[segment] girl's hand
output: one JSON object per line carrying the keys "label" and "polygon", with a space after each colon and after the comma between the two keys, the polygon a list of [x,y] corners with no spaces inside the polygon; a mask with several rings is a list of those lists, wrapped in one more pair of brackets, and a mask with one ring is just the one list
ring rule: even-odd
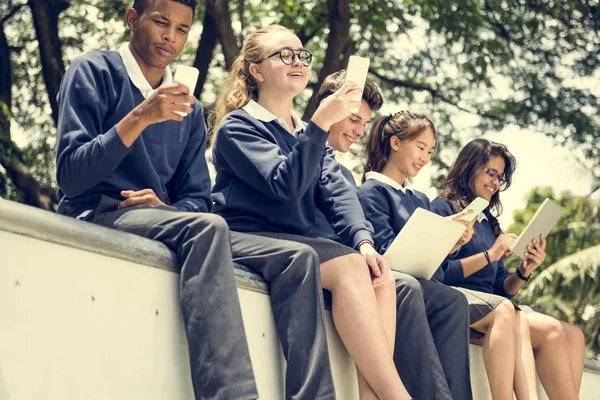
{"label": "girl's hand", "polygon": [[371,271],[372,280],[372,284],[374,288],[375,288],[381,285],[389,278],[390,272],[389,264],[385,258],[376,251],[370,243],[366,242],[360,246],[359,251],[363,256],[367,264]]}
{"label": "girl's hand", "polygon": [[521,271],[525,276],[529,276],[531,272],[541,265],[545,259],[546,255],[545,250],[547,243],[544,236],[540,234],[540,243],[536,239],[532,240],[531,244],[527,246],[524,255],[526,258],[521,265]]}
{"label": "girl's hand", "polygon": [[323,130],[328,131],[332,125],[351,115],[350,109],[360,106],[360,101],[353,101],[352,99],[360,89],[352,82],[347,82],[333,94],[322,101],[313,115],[311,120]]}
{"label": "girl's hand", "polygon": [[490,260],[493,262],[500,260],[503,256],[507,256],[512,254],[511,250],[517,240],[517,236],[514,234],[501,234],[496,240],[493,246],[489,251]]}

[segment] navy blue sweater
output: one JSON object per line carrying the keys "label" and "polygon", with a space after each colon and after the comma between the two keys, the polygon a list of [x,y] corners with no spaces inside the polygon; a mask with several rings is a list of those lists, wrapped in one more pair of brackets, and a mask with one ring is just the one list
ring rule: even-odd
{"label": "navy blue sweater", "polygon": [[[316,214],[315,227],[306,235],[310,236],[321,237],[340,242],[342,241],[335,233],[329,221],[321,211],[317,209]],[[347,168],[338,162],[338,166],[341,172],[346,179],[352,186],[355,192],[358,190],[357,186],[351,171]],[[336,162],[335,157],[335,151],[331,148],[327,146],[326,153],[329,156]],[[364,219],[364,215],[359,217]]]}
{"label": "navy blue sweater", "polygon": [[[368,179],[361,186],[358,191],[358,196],[367,219],[373,226],[375,233],[374,237],[375,245],[375,249],[381,254],[385,253],[392,243],[395,238],[405,225],[417,208],[423,208],[427,210],[431,210],[430,202],[428,198],[424,193],[414,190],[397,190],[391,186],[375,179]],[[441,281],[443,280],[443,272],[440,267],[431,278]]]}
{"label": "navy blue sweater", "polygon": [[166,203],[174,205],[178,210],[208,212],[211,208],[209,175],[205,158],[206,132],[201,106],[197,101],[192,107],[194,111],[181,122],[168,121],[147,127],[129,149],[125,147],[117,133],[116,124],[145,99],[131,82],[120,55],[112,51],[92,51],[74,60],[62,80],[58,97],[59,111],[57,134],[57,177],[60,201],[59,213],[77,217],[84,210],[96,208],[102,195],[124,200],[119,191],[130,190],[153,189],[157,196]]}
{"label": "navy blue sweater", "polygon": [[339,166],[325,151],[328,134],[311,121],[297,138],[292,135],[276,121],[262,122],[252,117],[243,108],[229,113],[218,126],[213,153],[213,161],[217,174],[212,194],[215,212],[224,217],[232,230],[246,232],[280,232],[307,236],[314,227],[317,209],[322,211],[343,243],[354,248],[363,240],[371,240],[372,228],[362,216],[360,205],[352,187],[341,173]]}
{"label": "navy blue sweater", "polygon": [[[471,240],[460,248],[457,255],[452,259],[447,259],[442,267],[444,270],[444,283],[449,285],[463,287],[469,289],[498,295],[510,298],[513,297],[504,290],[504,281],[509,275],[502,258],[496,262],[491,262],[480,270],[466,278],[464,277],[463,268],[460,260],[482,252],[491,248],[495,242],[496,237],[490,224],[486,218],[475,223],[475,232]],[[455,211],[450,201],[444,198],[437,198],[432,203],[432,211],[440,215],[445,216],[454,214],[460,210]]]}

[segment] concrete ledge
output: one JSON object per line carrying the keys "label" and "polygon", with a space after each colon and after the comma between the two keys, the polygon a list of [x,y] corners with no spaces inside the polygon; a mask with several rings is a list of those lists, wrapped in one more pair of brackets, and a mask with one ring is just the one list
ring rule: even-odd
{"label": "concrete ledge", "polygon": [[[127,233],[118,231],[35,208],[6,200],[0,198],[0,230],[14,233],[95,253],[133,262],[151,267],[174,272],[178,272],[177,257],[168,247],[158,242]],[[252,272],[242,265],[235,264],[236,283],[239,288],[265,294],[269,293],[269,287],[260,276]],[[592,359],[585,359],[585,371],[595,374],[600,376],[600,362]]]}
{"label": "concrete ledge", "polygon": [[[109,256],[168,271],[178,272],[177,256],[168,247],[161,243],[131,234],[107,228],[54,213],[2,199],[0,199],[0,230],[14,233],[103,255]],[[238,287],[262,293],[268,294],[269,288],[259,275],[255,274],[242,265],[235,264],[235,273]]]}

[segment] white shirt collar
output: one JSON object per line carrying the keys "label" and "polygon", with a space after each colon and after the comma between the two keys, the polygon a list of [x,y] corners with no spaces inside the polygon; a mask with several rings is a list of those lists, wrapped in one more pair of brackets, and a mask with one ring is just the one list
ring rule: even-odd
{"label": "white shirt collar", "polygon": [[[276,116],[269,111],[254,100],[250,98],[250,100],[242,109],[248,113],[252,117],[263,122],[271,122],[275,120],[281,125],[289,132],[290,130],[286,123],[284,119]],[[295,126],[295,130],[291,133],[296,137],[305,127],[305,125],[298,114],[292,109],[291,118]]]}
{"label": "white shirt collar", "polygon": [[412,186],[406,179],[403,186],[399,184],[399,183],[385,175],[374,171],[370,171],[365,174],[365,179],[368,180],[373,179],[388,185],[397,190],[401,190],[404,194],[408,190],[414,193]]}
{"label": "white shirt collar", "polygon": [[[123,60],[128,76],[132,82],[140,91],[144,98],[146,98],[152,94],[156,89],[153,89],[143,74],[129,47],[129,43],[125,42],[120,47],[118,51]],[[171,71],[168,66],[164,71],[163,78],[160,86],[172,83],[173,80]]]}
{"label": "white shirt collar", "polygon": [[478,222],[480,222],[484,220],[487,220],[488,219],[486,215],[482,211],[478,217]]}

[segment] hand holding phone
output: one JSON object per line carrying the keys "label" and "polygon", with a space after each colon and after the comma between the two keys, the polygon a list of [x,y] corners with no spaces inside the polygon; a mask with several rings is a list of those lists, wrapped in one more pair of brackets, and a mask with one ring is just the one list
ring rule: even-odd
{"label": "hand holding phone", "polygon": [[356,94],[353,94],[352,100],[358,102],[359,106],[348,110],[352,113],[358,113],[367,76],[369,67],[369,59],[357,56],[350,56],[346,72],[346,77],[345,82],[353,82],[357,87]]}
{"label": "hand holding phone", "polygon": [[[190,96],[194,92],[197,81],[199,74],[199,70],[196,68],[183,65],[178,65],[173,79],[174,82],[187,86],[189,89]],[[184,117],[188,115],[188,114],[178,111],[174,111],[178,114]],[[186,103],[177,103],[180,104],[184,104],[190,106],[190,104]]]}
{"label": "hand holding phone", "polygon": [[467,222],[471,222],[479,216],[489,205],[489,201],[486,200],[480,197],[476,197],[463,211],[467,211],[471,210],[471,213],[465,215],[458,219],[461,221]]}

